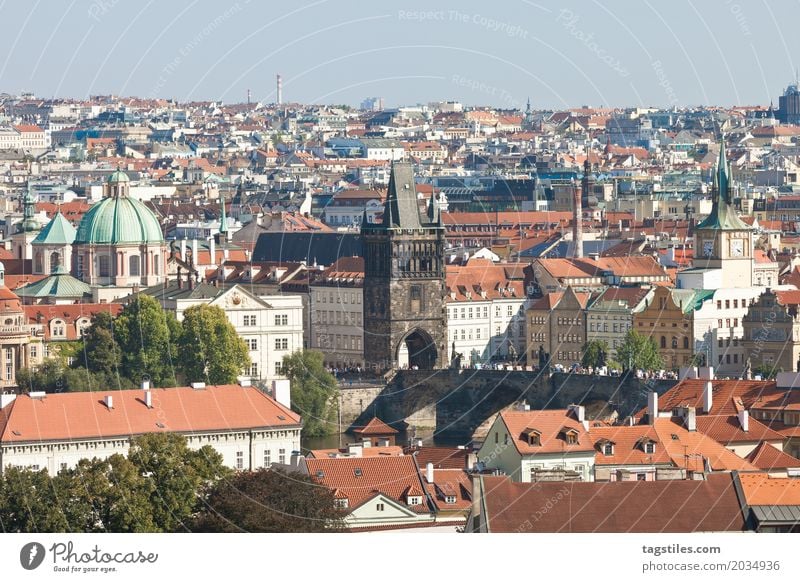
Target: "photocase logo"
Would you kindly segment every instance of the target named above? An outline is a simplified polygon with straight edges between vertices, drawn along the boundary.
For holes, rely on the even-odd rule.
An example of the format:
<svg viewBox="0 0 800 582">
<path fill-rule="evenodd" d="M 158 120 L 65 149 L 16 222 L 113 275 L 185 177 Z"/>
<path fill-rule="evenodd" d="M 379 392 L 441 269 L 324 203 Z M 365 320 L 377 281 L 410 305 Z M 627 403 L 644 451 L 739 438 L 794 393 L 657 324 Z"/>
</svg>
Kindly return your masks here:
<svg viewBox="0 0 800 582">
<path fill-rule="evenodd" d="M 23 546 L 20 552 L 20 562 L 23 568 L 27 570 L 33 570 L 39 567 L 42 563 L 45 557 L 46 552 L 44 546 L 37 542 L 30 542 Z"/>
</svg>

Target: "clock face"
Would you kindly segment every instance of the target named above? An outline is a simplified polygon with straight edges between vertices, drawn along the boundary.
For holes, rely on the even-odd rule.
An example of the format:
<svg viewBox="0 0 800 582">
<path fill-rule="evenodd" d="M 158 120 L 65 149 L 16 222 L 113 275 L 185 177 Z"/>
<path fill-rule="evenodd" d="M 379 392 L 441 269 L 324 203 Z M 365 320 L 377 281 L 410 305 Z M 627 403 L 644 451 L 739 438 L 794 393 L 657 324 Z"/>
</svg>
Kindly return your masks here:
<svg viewBox="0 0 800 582">
<path fill-rule="evenodd" d="M 743 257 L 743 250 L 744 246 L 742 240 L 733 240 L 731 243 L 731 253 L 733 257 Z"/>
<path fill-rule="evenodd" d="M 703 242 L 703 255 L 707 257 L 709 257 L 712 255 L 713 251 L 714 244 L 713 240 L 707 240 Z"/>
</svg>

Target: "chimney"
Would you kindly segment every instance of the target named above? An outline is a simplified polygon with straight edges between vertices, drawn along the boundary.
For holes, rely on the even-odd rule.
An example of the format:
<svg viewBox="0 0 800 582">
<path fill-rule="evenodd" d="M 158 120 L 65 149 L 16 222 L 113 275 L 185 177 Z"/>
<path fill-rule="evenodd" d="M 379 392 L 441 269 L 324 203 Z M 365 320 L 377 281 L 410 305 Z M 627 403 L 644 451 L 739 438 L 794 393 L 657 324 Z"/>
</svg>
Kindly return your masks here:
<svg viewBox="0 0 800 582">
<path fill-rule="evenodd" d="M 147 390 L 144 395 L 144 400 L 146 407 L 150 409 L 153 408 L 152 403 L 152 392 L 148 390 Z"/>
<path fill-rule="evenodd" d="M 713 382 L 709 380 L 704 383 L 703 398 L 703 407 L 702 409 L 705 414 L 709 414 L 712 409 L 713 403 Z"/>
<path fill-rule="evenodd" d="M 183 280 L 182 276 L 181 267 L 178 267 L 177 272 L 177 285 L 178 289 L 182 289 L 183 287 Z"/>
<path fill-rule="evenodd" d="M 434 467 L 433 463 L 429 462 L 426 467 L 426 479 L 428 483 L 433 484 L 434 482 Z"/>
<path fill-rule="evenodd" d="M 360 443 L 350 443 L 348 446 L 348 454 L 353 457 L 362 457 L 363 447 Z"/>
<path fill-rule="evenodd" d="M 198 241 L 196 238 L 191 240 L 192 250 L 192 261 L 196 269 L 199 265 L 198 246 Z"/>
<path fill-rule="evenodd" d="M 147 391 L 150 389 L 150 380 L 146 378 L 142 380 L 141 385 L 142 390 Z"/>
<path fill-rule="evenodd" d="M 15 400 L 17 395 L 14 393 L 9 394 L 4 394 L 0 395 L 0 410 L 6 406 Z"/>
<path fill-rule="evenodd" d="M 182 261 L 185 262 L 186 260 L 186 240 L 187 239 L 183 238 L 180 241 L 180 256 Z"/>
<path fill-rule="evenodd" d="M 583 258 L 583 241 L 582 218 L 582 186 L 580 189 L 577 185 L 573 184 L 573 199 L 574 203 L 573 218 L 573 239 L 574 247 L 573 258 Z M 584 178 L 584 183 L 586 183 L 586 178 Z"/>
<path fill-rule="evenodd" d="M 749 432 L 749 411 L 745 409 L 741 409 L 737 414 L 738 418 L 741 428 L 744 432 Z"/>
<path fill-rule="evenodd" d="M 585 419 L 585 407 L 581 405 L 570 404 L 568 408 L 569 412 L 573 414 L 575 418 L 578 422 L 583 422 Z"/>
<path fill-rule="evenodd" d="M 692 432 L 696 431 L 696 407 L 687 407 L 685 421 L 685 426 L 688 431 Z"/>
<path fill-rule="evenodd" d="M 209 241 L 210 257 L 210 263 L 212 266 L 216 266 L 216 241 L 214 236 L 211 236 Z"/>
<path fill-rule="evenodd" d="M 649 393 L 648 398 L 648 424 L 653 425 L 655 420 L 658 416 L 658 393 L 654 391 Z"/>
<path fill-rule="evenodd" d="M 108 395 L 104 397 L 104 402 L 106 406 L 109 410 L 113 409 L 113 397 L 112 395 Z"/>
</svg>

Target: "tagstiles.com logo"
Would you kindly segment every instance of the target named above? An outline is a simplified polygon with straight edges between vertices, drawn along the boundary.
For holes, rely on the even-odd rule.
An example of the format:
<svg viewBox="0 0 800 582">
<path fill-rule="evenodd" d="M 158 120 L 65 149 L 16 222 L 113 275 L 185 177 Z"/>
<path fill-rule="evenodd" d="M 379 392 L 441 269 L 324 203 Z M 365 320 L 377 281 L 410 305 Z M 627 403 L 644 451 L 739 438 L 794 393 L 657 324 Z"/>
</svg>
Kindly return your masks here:
<svg viewBox="0 0 800 582">
<path fill-rule="evenodd" d="M 47 551 L 41 543 L 31 542 L 24 545 L 20 552 L 20 565 L 27 570 L 34 570 L 42 565 L 48 553 L 52 557 L 53 571 L 58 572 L 87 573 L 109 573 L 118 571 L 118 565 L 135 564 L 151 564 L 157 562 L 159 555 L 155 553 L 146 553 L 142 551 L 118 552 L 106 552 L 97 545 L 86 551 L 76 551 L 72 541 L 65 543 L 54 543 Z"/>
</svg>

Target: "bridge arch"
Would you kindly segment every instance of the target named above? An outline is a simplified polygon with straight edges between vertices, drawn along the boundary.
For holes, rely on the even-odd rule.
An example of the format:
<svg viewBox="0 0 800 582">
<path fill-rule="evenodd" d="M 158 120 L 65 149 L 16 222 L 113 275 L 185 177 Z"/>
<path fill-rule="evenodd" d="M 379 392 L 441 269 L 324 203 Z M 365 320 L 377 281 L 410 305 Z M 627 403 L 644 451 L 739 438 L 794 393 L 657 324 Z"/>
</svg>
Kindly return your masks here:
<svg viewBox="0 0 800 582">
<path fill-rule="evenodd" d="M 430 370 L 435 368 L 438 357 L 438 352 L 434 340 L 428 332 L 421 328 L 414 328 L 406 334 L 403 337 L 398 343 L 395 355 L 397 367 L 401 369 L 405 368 L 409 369 Z"/>
</svg>

